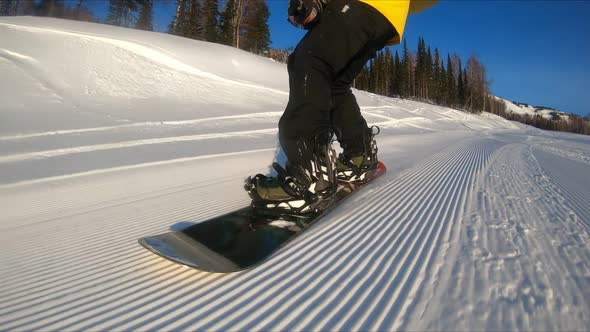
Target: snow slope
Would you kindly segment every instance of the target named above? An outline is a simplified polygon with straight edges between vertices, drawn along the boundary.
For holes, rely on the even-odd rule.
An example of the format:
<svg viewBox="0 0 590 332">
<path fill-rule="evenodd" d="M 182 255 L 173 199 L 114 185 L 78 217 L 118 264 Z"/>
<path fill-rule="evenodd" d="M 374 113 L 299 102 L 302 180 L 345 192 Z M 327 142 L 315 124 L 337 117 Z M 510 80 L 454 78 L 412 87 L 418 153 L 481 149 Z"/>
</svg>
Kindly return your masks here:
<svg viewBox="0 0 590 332">
<path fill-rule="evenodd" d="M 553 120 L 553 113 L 556 113 L 560 118 L 566 121 L 569 121 L 569 115 L 557 110 L 553 109 L 546 108 L 542 106 L 538 106 L 534 107 L 530 105 L 526 104 L 517 103 L 506 100 L 499 98 L 504 102 L 506 106 L 506 111 L 521 115 L 528 115 L 532 117 L 539 115 L 549 120 Z"/>
<path fill-rule="evenodd" d="M 437 106 L 354 91 L 369 122 L 383 128 L 378 140 L 381 158 L 388 166 L 388 173 L 256 269 L 228 275 L 203 273 L 165 261 L 137 245 L 137 238 L 189 225 L 249 204 L 241 183 L 247 175 L 267 170 L 277 152 L 277 123 L 288 98 L 286 66 L 235 49 L 161 34 L 86 23 L 24 17 L 1 17 L 0 28 L 0 330 L 483 330 L 585 330 L 590 323 L 590 203 L 590 138 L 581 136 L 541 131 L 488 114 L 477 116 Z"/>
</svg>

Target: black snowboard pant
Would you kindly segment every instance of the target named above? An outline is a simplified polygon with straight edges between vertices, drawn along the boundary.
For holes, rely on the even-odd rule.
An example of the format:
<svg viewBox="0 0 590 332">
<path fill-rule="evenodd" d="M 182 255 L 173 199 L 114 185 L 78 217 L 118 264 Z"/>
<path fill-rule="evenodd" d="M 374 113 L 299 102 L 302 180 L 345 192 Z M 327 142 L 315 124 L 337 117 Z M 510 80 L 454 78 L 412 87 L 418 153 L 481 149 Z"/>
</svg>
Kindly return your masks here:
<svg viewBox="0 0 590 332">
<path fill-rule="evenodd" d="M 298 150 L 299 142 L 303 141 L 307 144 L 313 144 L 314 136 L 319 132 L 328 128 L 334 131 L 341 146 L 348 152 L 364 152 L 363 136 L 366 135 L 367 125 L 351 89 L 351 85 L 366 63 L 394 37 L 397 33 L 389 21 L 378 11 L 366 4 L 355 0 L 331 0 L 325 9 L 318 24 L 311 29 L 299 43 L 293 53 L 289 56 L 288 65 L 290 92 L 288 105 L 279 122 L 279 136 L 280 142 L 289 162 L 298 165 L 303 165 L 307 161 Z"/>
</svg>

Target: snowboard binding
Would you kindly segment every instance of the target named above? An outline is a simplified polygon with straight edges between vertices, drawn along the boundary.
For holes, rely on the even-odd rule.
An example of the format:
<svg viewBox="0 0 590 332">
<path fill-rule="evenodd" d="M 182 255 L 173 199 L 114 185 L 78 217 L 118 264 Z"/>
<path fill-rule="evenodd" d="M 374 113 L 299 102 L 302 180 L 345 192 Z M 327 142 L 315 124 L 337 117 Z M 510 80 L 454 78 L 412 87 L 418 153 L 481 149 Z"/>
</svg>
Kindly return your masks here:
<svg viewBox="0 0 590 332">
<path fill-rule="evenodd" d="M 260 174 L 247 178 L 244 187 L 252 199 L 251 207 L 263 213 L 279 214 L 302 215 L 312 214 L 321 212 L 326 206 L 326 201 L 336 192 L 337 186 L 335 158 L 335 153 L 331 146 L 333 134 L 331 131 L 325 131 L 315 136 L 311 144 L 307 144 L 303 141 L 298 142 L 299 163 L 295 164 L 288 161 L 286 169 L 277 163 L 273 163 L 273 168 L 277 173 L 276 177 L 270 177 Z"/>
<path fill-rule="evenodd" d="M 273 167 L 278 173 L 278 179 L 274 179 L 261 174 L 256 175 L 247 179 L 244 186 L 252 200 L 251 207 L 261 212 L 269 212 L 278 214 L 286 212 L 296 215 L 307 213 L 317 212 L 314 205 L 319 199 L 318 195 L 313 193 L 303 186 L 297 180 L 290 176 L 284 175 L 285 170 L 277 163 L 273 163 Z M 291 196 L 283 199 L 270 199 L 261 197 L 258 193 L 257 188 L 258 184 L 266 181 L 279 181 L 283 190 Z"/>
<path fill-rule="evenodd" d="M 351 153 L 346 150 L 338 156 L 337 167 L 337 177 L 339 181 L 352 182 L 364 182 L 371 178 L 377 169 L 378 161 L 378 150 L 375 138 L 380 132 L 380 128 L 376 126 L 367 129 L 366 135 L 363 136 L 363 146 L 364 152 L 360 153 Z"/>
</svg>

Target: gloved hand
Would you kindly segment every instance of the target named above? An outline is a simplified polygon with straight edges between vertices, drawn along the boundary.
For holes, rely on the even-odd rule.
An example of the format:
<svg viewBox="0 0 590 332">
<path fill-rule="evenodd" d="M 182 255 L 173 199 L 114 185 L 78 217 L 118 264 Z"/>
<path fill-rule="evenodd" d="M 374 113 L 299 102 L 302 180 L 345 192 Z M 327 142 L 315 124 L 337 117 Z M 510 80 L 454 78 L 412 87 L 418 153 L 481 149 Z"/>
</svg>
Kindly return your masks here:
<svg viewBox="0 0 590 332">
<path fill-rule="evenodd" d="M 290 22 L 295 26 L 302 29 L 309 29 L 315 25 L 319 20 L 320 15 L 324 7 L 328 0 L 289 0 L 288 14 L 288 18 Z"/>
</svg>

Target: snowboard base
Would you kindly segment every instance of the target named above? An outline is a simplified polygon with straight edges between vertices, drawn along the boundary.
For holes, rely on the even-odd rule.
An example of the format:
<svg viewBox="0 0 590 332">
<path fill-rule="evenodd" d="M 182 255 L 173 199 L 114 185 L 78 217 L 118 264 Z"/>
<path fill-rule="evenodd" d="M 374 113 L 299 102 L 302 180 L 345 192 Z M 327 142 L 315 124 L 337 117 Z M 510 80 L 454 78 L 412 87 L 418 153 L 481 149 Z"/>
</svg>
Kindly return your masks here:
<svg viewBox="0 0 590 332">
<path fill-rule="evenodd" d="M 326 205 L 321 212 L 303 216 L 283 214 L 259 213 L 249 206 L 199 223 L 178 231 L 173 231 L 153 236 L 145 237 L 138 240 L 141 245 L 152 252 L 164 258 L 189 267 L 205 271 L 221 273 L 235 272 L 253 267 L 267 259 L 280 248 L 305 230 L 355 192 L 386 172 L 385 164 L 379 162 L 376 172 L 370 179 L 361 183 L 353 183 L 343 182 L 339 183 L 337 192 L 332 199 L 326 201 Z"/>
</svg>

